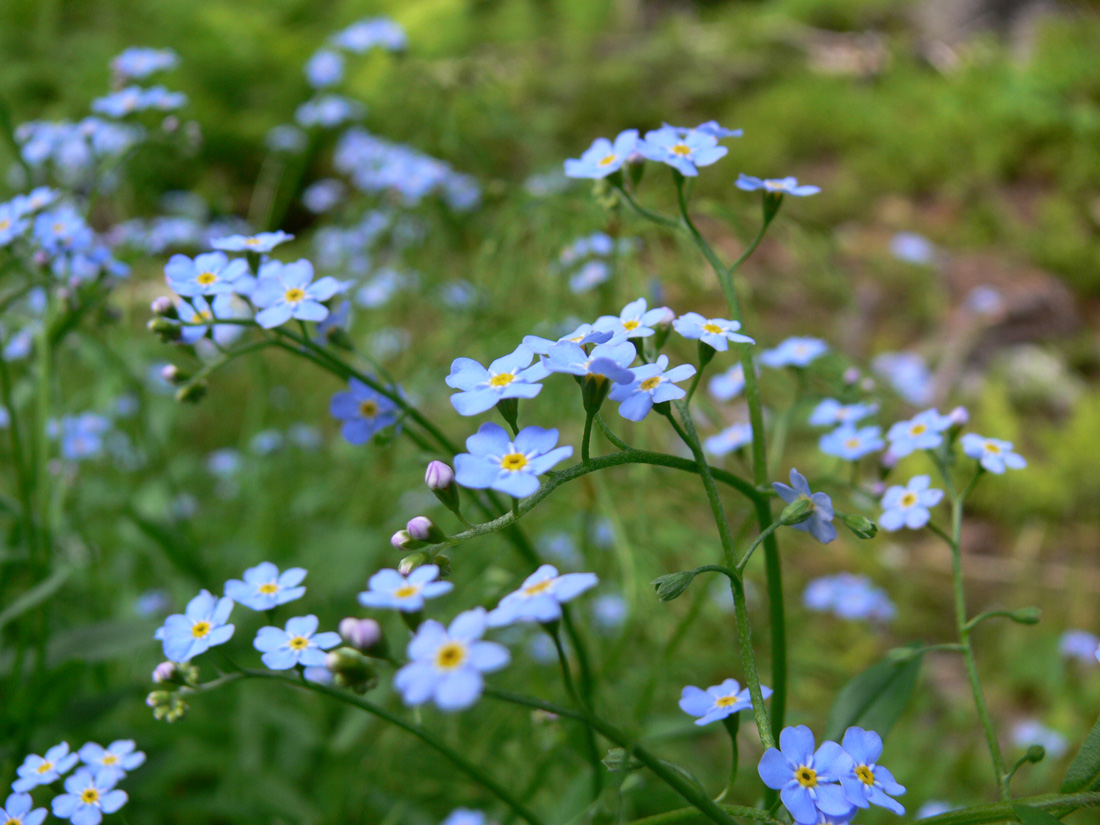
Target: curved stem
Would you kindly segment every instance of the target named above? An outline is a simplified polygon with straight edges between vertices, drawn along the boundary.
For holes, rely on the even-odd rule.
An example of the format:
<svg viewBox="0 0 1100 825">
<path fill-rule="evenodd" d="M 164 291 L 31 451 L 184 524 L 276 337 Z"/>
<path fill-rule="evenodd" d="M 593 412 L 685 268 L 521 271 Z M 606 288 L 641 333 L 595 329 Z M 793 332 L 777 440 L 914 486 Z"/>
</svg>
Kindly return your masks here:
<svg viewBox="0 0 1100 825">
<path fill-rule="evenodd" d="M 633 449 L 631 446 L 614 434 L 604 420 L 599 412 L 596 412 L 595 421 L 597 427 L 608 441 L 621 450 L 629 450 Z"/>
</svg>

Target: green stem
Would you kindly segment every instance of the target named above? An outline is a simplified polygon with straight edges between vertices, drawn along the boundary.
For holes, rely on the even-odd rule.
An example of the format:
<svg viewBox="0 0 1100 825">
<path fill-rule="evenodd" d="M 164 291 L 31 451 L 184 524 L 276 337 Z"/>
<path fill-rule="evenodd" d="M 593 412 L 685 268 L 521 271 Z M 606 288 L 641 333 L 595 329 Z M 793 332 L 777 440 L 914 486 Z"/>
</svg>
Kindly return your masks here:
<svg viewBox="0 0 1100 825">
<path fill-rule="evenodd" d="M 587 464 L 590 460 L 590 444 L 592 427 L 594 415 L 593 413 L 587 413 L 586 415 L 582 443 L 582 461 Z"/>
<path fill-rule="evenodd" d="M 597 412 L 594 419 L 597 427 L 601 432 L 613 445 L 621 450 L 629 450 L 633 449 L 631 446 L 614 434 L 604 420 L 599 412 Z"/>
<path fill-rule="evenodd" d="M 582 711 L 586 713 L 592 712 L 587 704 L 582 698 L 575 685 L 566 653 L 557 628 L 547 625 L 543 625 L 552 640 L 556 649 L 564 684 L 572 702 Z M 592 769 L 592 799 L 597 799 L 602 790 L 604 769 L 600 760 L 600 756 L 593 730 L 590 725 L 584 725 L 585 750 Z"/>
<path fill-rule="evenodd" d="M 742 573 L 756 548 L 770 537 L 778 527 L 780 522 L 771 522 L 757 537 L 746 551 L 736 566 L 737 573 Z"/>
</svg>

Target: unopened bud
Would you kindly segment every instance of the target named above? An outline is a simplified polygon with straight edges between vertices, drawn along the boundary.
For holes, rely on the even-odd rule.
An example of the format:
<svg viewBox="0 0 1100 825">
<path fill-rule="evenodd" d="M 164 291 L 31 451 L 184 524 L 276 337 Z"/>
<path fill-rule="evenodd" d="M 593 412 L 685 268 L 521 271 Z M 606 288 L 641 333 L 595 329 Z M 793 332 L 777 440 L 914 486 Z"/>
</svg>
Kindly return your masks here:
<svg viewBox="0 0 1100 825">
<path fill-rule="evenodd" d="M 420 551 L 407 556 L 400 561 L 397 569 L 402 575 L 406 576 L 415 569 L 426 564 L 430 563 L 431 559 L 427 553 Z"/>
<path fill-rule="evenodd" d="M 434 460 L 428 464 L 425 474 L 425 483 L 441 503 L 451 511 L 458 515 L 460 506 L 459 493 L 453 469 L 443 461 Z"/>
<path fill-rule="evenodd" d="M 410 549 L 414 544 L 413 540 L 407 530 L 403 529 L 396 532 L 391 536 L 391 545 L 396 549 L 401 550 Z"/>
<path fill-rule="evenodd" d="M 447 537 L 445 533 L 438 527 L 426 516 L 416 516 L 408 522 L 406 527 L 408 535 L 414 540 L 429 543 L 438 543 L 444 541 Z"/>
<path fill-rule="evenodd" d="M 857 537 L 861 539 L 871 539 L 877 534 L 878 530 L 877 524 L 863 516 L 855 514 L 843 514 L 841 518 L 846 527 Z"/>
<path fill-rule="evenodd" d="M 501 398 L 496 405 L 496 409 L 512 430 L 514 432 L 518 432 L 518 398 Z"/>
<path fill-rule="evenodd" d="M 696 575 L 694 571 L 682 571 L 675 573 L 667 574 L 654 579 L 651 583 L 656 590 L 658 598 L 662 601 L 670 601 L 679 597 L 690 585 Z"/>
<path fill-rule="evenodd" d="M 1041 618 L 1041 611 L 1039 607 L 1029 606 L 1018 610 L 1011 613 L 1009 617 L 1014 622 L 1027 625 L 1031 625 L 1038 624 Z"/>
<path fill-rule="evenodd" d="M 172 682 L 176 679 L 177 673 L 176 662 L 165 661 L 157 665 L 152 674 L 152 681 L 159 683 L 168 683 Z"/>
<path fill-rule="evenodd" d="M 359 693 L 364 693 L 376 686 L 378 681 L 377 675 L 369 660 L 360 652 L 349 647 L 340 647 L 326 655 L 325 666 L 333 674 L 335 685 Z"/>
<path fill-rule="evenodd" d="M 148 330 L 155 334 L 165 343 L 177 341 L 181 335 L 181 328 L 178 324 L 164 317 L 157 317 L 150 320 L 147 325 Z"/>
<path fill-rule="evenodd" d="M 375 652 L 385 647 L 384 636 L 380 625 L 375 619 L 362 619 L 350 617 L 341 620 L 338 626 L 338 631 L 342 638 L 352 647 L 364 653 Z"/>
<path fill-rule="evenodd" d="M 445 578 L 451 575 L 451 563 L 450 556 L 441 552 L 434 555 L 431 560 L 431 563 L 436 565 L 439 569 L 439 574 L 441 578 Z"/>
<path fill-rule="evenodd" d="M 1037 763 L 1045 759 L 1046 751 L 1043 745 L 1034 744 L 1029 747 L 1025 756 L 1026 760 L 1031 763 Z"/>
<path fill-rule="evenodd" d="M 779 523 L 782 525 L 791 526 L 802 523 L 807 520 L 812 516 L 815 509 L 814 503 L 809 497 L 801 496 L 786 505 L 779 515 Z"/>
<path fill-rule="evenodd" d="M 177 392 L 175 397 L 178 403 L 197 403 L 206 395 L 208 388 L 208 383 L 203 379 L 198 381 L 193 381 L 181 387 Z"/>
<path fill-rule="evenodd" d="M 948 415 L 952 427 L 964 427 L 969 421 L 969 414 L 967 409 L 962 406 L 958 406 L 951 411 Z"/>
<path fill-rule="evenodd" d="M 172 318 L 178 318 L 178 314 L 175 305 L 171 299 L 165 296 L 160 296 L 152 301 L 150 307 L 153 314 L 157 316 Z"/>
<path fill-rule="evenodd" d="M 675 314 L 670 308 L 664 307 L 664 313 L 659 321 L 652 325 L 655 331 L 655 335 L 651 337 L 655 351 L 659 352 L 666 342 L 673 328 L 673 322 L 675 318 Z"/>
<path fill-rule="evenodd" d="M 191 378 L 191 375 L 181 370 L 174 364 L 167 364 L 160 369 L 160 375 L 163 380 L 171 384 L 178 385 L 183 384 Z"/>
<path fill-rule="evenodd" d="M 146 697 L 146 705 L 153 709 L 154 718 L 171 723 L 183 717 L 188 709 L 188 705 L 177 692 L 161 691 L 153 691 Z"/>
</svg>

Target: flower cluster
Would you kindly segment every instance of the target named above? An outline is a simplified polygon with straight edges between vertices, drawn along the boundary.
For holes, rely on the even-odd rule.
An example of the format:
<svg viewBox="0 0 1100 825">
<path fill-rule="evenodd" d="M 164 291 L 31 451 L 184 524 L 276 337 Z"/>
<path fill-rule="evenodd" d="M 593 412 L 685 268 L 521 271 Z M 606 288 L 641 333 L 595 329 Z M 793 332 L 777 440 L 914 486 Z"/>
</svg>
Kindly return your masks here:
<svg viewBox="0 0 1100 825">
<path fill-rule="evenodd" d="M 617 258 L 633 252 L 637 246 L 637 240 L 632 238 L 622 238 L 614 239 L 601 231 L 575 239 L 560 252 L 556 261 L 551 268 L 551 273 L 567 278 L 570 290 L 576 294 L 583 294 L 606 282 L 611 277 L 613 261 Z"/>
<path fill-rule="evenodd" d="M 855 620 L 868 620 L 886 622 L 892 619 L 897 611 L 884 590 L 874 586 L 867 577 L 848 573 L 840 573 L 812 580 L 803 592 L 803 604 L 810 610 L 821 612 L 830 612 L 841 618 Z"/>
</svg>

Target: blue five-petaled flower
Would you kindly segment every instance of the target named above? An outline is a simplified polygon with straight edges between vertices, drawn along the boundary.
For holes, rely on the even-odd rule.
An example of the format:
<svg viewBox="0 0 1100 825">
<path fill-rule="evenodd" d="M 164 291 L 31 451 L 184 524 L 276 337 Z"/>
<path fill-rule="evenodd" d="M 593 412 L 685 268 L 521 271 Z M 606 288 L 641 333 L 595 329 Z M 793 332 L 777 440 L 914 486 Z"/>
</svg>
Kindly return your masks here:
<svg viewBox="0 0 1100 825">
<path fill-rule="evenodd" d="M 226 623 L 233 606 L 233 600 L 229 598 L 217 599 L 205 589 L 188 603 L 184 614 L 175 614 L 167 617 L 164 625 L 155 632 L 154 637 L 162 641 L 165 655 L 169 660 L 180 663 L 185 662 L 213 646 L 223 644 L 231 638 L 235 629 L 234 625 Z"/>
<path fill-rule="evenodd" d="M 79 751 L 79 759 L 98 776 L 108 775 L 115 782 L 125 777 L 127 773 L 145 763 L 145 753 L 136 750 L 136 743 L 132 740 L 118 740 L 105 747 L 93 742 L 86 743 Z"/>
<path fill-rule="evenodd" d="M 276 246 L 292 239 L 294 236 L 280 230 L 275 232 L 266 232 L 251 236 L 234 235 L 212 240 L 211 247 L 217 250 L 241 252 L 268 253 Z"/>
<path fill-rule="evenodd" d="M 277 606 L 297 599 L 304 595 L 306 588 L 299 585 L 306 575 L 306 570 L 302 568 L 291 568 L 281 573 L 275 565 L 269 562 L 265 562 L 246 570 L 243 575 L 243 581 L 234 579 L 227 582 L 225 586 L 225 595 L 237 602 L 254 610 L 270 610 Z"/>
<path fill-rule="evenodd" d="M 983 469 L 994 474 L 1002 474 L 1008 469 L 1021 469 L 1026 467 L 1026 460 L 1021 456 L 1013 451 L 1013 443 L 1006 441 L 992 438 L 988 438 L 972 433 L 967 433 L 961 440 L 961 445 L 964 453 L 969 457 L 978 461 Z"/>
<path fill-rule="evenodd" d="M 819 187 L 811 185 L 799 185 L 796 178 L 788 177 L 777 179 L 762 179 L 741 173 L 736 183 L 737 187 L 745 191 L 763 190 L 765 193 L 782 195 L 787 194 L 798 197 L 802 197 L 816 194 L 821 191 Z"/>
<path fill-rule="evenodd" d="M 941 489 L 930 489 L 930 478 L 927 474 L 912 477 L 905 486 L 898 485 L 892 486 L 887 490 L 881 502 L 884 511 L 878 523 L 884 530 L 895 531 L 905 527 L 912 529 L 918 529 L 926 525 L 931 518 L 929 508 L 938 504 L 945 494 Z"/>
<path fill-rule="evenodd" d="M 722 352 L 727 351 L 730 342 L 754 344 L 755 340 L 738 332 L 741 326 L 739 322 L 725 319 L 708 319 L 695 312 L 688 312 L 676 319 L 673 323 L 675 330 L 684 337 L 690 339 L 696 339 L 718 351 Z"/>
<path fill-rule="evenodd" d="M 694 686 L 684 686 L 678 706 L 688 714 L 699 717 L 694 724 L 701 726 L 720 720 L 752 707 L 752 701 L 748 687 L 742 688 L 737 680 L 730 678 L 717 685 L 711 686 L 704 690 Z M 762 696 L 766 700 L 772 693 L 772 689 L 761 685 Z"/>
<path fill-rule="evenodd" d="M 285 629 L 269 626 L 260 629 L 253 643 L 255 648 L 263 653 L 261 659 L 266 666 L 274 670 L 285 670 L 300 664 L 309 667 L 322 666 L 325 662 L 326 656 L 325 651 L 341 643 L 340 634 L 333 632 L 316 633 L 319 618 L 311 614 L 306 616 L 292 618 L 285 624 Z"/>
<path fill-rule="evenodd" d="M 728 149 L 718 144 L 718 138 L 709 131 L 692 130 L 686 131 L 672 127 L 663 127 L 660 129 L 648 132 L 643 140 L 638 143 L 637 150 L 647 159 L 664 163 L 671 166 L 683 175 L 693 177 L 698 175 L 698 167 L 710 165 L 728 153 Z"/>
<path fill-rule="evenodd" d="M 517 398 L 529 399 L 538 395 L 542 388 L 539 382 L 548 374 L 541 362 L 531 365 L 535 353 L 527 344 L 520 344 L 514 352 L 492 361 L 487 369 L 473 359 L 462 357 L 454 360 L 446 381 L 447 385 L 461 391 L 451 396 L 452 404 L 461 415 L 472 416 L 490 409 L 503 399 Z"/>
<path fill-rule="evenodd" d="M 0 808 L 0 820 L 6 825 L 40 825 L 47 815 L 47 810 L 43 808 L 33 809 L 33 803 L 31 795 L 26 793 L 13 793 L 7 797 L 3 808 Z"/>
<path fill-rule="evenodd" d="M 341 431 L 344 438 L 353 445 L 363 444 L 370 440 L 374 435 L 397 421 L 397 405 L 389 398 L 374 390 L 370 386 L 356 378 L 350 378 L 349 383 L 349 390 L 335 394 L 330 401 L 330 414 L 343 422 Z"/>
<path fill-rule="evenodd" d="M 101 822 L 104 813 L 114 813 L 124 805 L 128 798 L 125 792 L 114 788 L 115 778 L 102 772 L 97 775 L 82 767 L 65 781 L 65 794 L 55 797 L 52 801 L 52 810 L 55 817 L 71 820 L 73 825 L 97 825 Z"/>
<path fill-rule="evenodd" d="M 249 269 L 246 261 L 240 258 L 230 261 L 224 252 L 219 251 L 200 254 L 193 259 L 181 254 L 172 255 L 164 269 L 168 285 L 176 293 L 185 297 L 197 295 L 215 295 L 242 291 L 239 287 L 245 284 L 250 285 Z"/>
<path fill-rule="evenodd" d="M 63 742 L 46 751 L 44 755 L 28 755 L 17 771 L 18 778 L 12 785 L 12 789 L 19 793 L 24 793 L 39 785 L 48 785 L 70 770 L 78 762 L 78 756 L 69 752 L 68 742 Z"/>
<path fill-rule="evenodd" d="M 588 150 L 583 153 L 579 159 L 566 159 L 565 164 L 566 177 L 600 179 L 618 171 L 635 151 L 638 143 L 638 132 L 635 128 L 621 132 L 613 142 L 602 137 L 596 139 Z"/>
<path fill-rule="evenodd" d="M 455 477 L 458 484 L 471 489 L 492 489 L 520 499 L 531 495 L 539 488 L 538 476 L 550 470 L 553 466 L 574 453 L 571 446 L 556 447 L 559 435 L 558 430 L 531 426 L 524 428 L 511 441 L 505 430 L 495 423 L 487 422 L 465 442 L 469 452 L 455 455 Z"/>
<path fill-rule="evenodd" d="M 905 457 L 917 450 L 925 450 L 937 448 L 943 441 L 942 433 L 953 425 L 950 416 L 941 415 L 936 409 L 928 409 L 918 414 L 908 421 L 895 422 L 886 434 L 890 444 L 890 451 L 898 458 Z"/>
<path fill-rule="evenodd" d="M 371 576 L 368 582 L 368 590 L 359 593 L 358 600 L 363 607 L 395 609 L 409 614 L 423 609 L 425 600 L 441 596 L 453 589 L 453 583 L 445 581 L 437 581 L 441 569 L 436 564 L 427 564 L 416 568 L 406 576 L 396 570 L 387 568 L 381 569 Z"/>
<path fill-rule="evenodd" d="M 780 792 L 780 798 L 798 825 L 818 825 L 819 813 L 837 817 L 848 815 L 853 807 L 839 781 L 853 769 L 853 759 L 836 742 L 826 741 L 815 751 L 814 735 L 807 726 L 786 727 L 780 734 L 780 749 L 770 748 L 764 753 L 758 766 L 758 772 L 765 785 Z"/>
<path fill-rule="evenodd" d="M 322 321 L 328 316 L 328 310 L 321 302 L 329 299 L 340 290 L 340 282 L 328 275 L 313 283 L 314 269 L 308 260 L 303 259 L 293 263 L 285 264 L 279 261 L 266 261 L 261 268 L 257 283 L 251 297 L 253 302 L 262 309 L 256 316 L 256 321 L 263 327 L 268 329 L 279 326 L 292 318 L 304 321 Z"/>
<path fill-rule="evenodd" d="M 792 468 L 789 475 L 791 486 L 778 482 L 773 482 L 773 487 L 782 500 L 789 504 L 800 498 L 808 499 L 814 506 L 809 519 L 790 526 L 811 533 L 819 542 L 826 544 L 834 540 L 838 534 L 832 522 L 835 515 L 830 497 L 822 492 L 812 493 L 804 476 Z"/>
<path fill-rule="evenodd" d="M 675 400 L 685 397 L 686 391 L 674 384 L 692 377 L 697 369 L 689 364 L 679 365 L 671 369 L 667 369 L 669 360 L 667 355 L 661 354 L 655 363 L 647 364 L 633 368 L 634 381 L 629 384 L 617 384 L 612 387 L 609 396 L 611 400 L 621 402 L 618 413 L 628 420 L 641 421 L 647 416 L 654 404 Z"/>
<path fill-rule="evenodd" d="M 492 627 L 501 627 L 520 622 L 532 622 L 547 623 L 562 619 L 561 604 L 570 601 L 598 584 L 598 577 L 593 573 L 570 573 L 561 575 L 553 565 L 544 564 L 528 577 L 519 588 L 503 598 L 495 609 L 488 614 L 488 624 Z"/>
<path fill-rule="evenodd" d="M 867 808 L 872 804 L 884 807 L 899 815 L 905 813 L 905 807 L 890 797 L 906 793 L 906 789 L 897 782 L 890 771 L 877 763 L 883 749 L 883 741 L 878 733 L 853 726 L 847 729 L 842 741 L 842 746 L 853 762 L 849 772 L 840 776 L 840 781 L 848 801 L 860 808 Z"/>
</svg>

